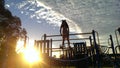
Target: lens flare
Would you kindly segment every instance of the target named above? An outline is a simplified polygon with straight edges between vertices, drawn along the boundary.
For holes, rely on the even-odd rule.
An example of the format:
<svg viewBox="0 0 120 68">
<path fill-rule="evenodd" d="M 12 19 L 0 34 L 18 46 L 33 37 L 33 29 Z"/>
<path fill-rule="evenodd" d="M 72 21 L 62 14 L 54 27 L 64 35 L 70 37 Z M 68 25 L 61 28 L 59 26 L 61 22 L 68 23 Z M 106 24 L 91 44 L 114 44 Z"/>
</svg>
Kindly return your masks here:
<svg viewBox="0 0 120 68">
<path fill-rule="evenodd" d="M 26 48 L 24 48 L 24 41 L 20 40 L 18 40 L 16 48 L 16 51 L 18 54 L 21 53 L 23 54 L 23 58 L 25 61 L 26 62 L 31 64 L 34 63 L 41 61 L 40 54 L 34 47 L 34 40 L 28 40 L 30 41 L 26 43 Z"/>
<path fill-rule="evenodd" d="M 24 57 L 25 61 L 30 62 L 28 63 L 33 63 L 41 61 L 40 60 L 40 56 L 38 52 L 33 48 L 27 48 L 24 52 Z"/>
<path fill-rule="evenodd" d="M 16 50 L 17 54 L 22 53 L 24 49 L 24 41 L 23 40 L 19 40 L 17 41 Z"/>
</svg>

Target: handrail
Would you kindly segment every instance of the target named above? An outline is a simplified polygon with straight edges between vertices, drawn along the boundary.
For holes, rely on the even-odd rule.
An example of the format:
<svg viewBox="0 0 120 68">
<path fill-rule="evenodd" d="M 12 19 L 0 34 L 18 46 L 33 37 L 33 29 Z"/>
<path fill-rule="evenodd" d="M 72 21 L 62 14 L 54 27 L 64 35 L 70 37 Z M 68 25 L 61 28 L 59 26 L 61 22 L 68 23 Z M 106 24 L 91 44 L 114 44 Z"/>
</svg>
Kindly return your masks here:
<svg viewBox="0 0 120 68">
<path fill-rule="evenodd" d="M 78 38 L 74 39 L 68 39 L 71 40 L 81 40 L 90 39 L 88 38 Z M 62 41 L 62 39 L 57 39 L 59 40 L 51 40 L 54 41 Z"/>
<path fill-rule="evenodd" d="M 69 34 L 70 35 L 82 35 L 89 34 L 93 34 L 90 32 L 86 33 L 81 33 Z M 51 37 L 62 36 L 60 35 L 49 35 L 47 36 L 46 34 L 46 37 Z"/>
</svg>

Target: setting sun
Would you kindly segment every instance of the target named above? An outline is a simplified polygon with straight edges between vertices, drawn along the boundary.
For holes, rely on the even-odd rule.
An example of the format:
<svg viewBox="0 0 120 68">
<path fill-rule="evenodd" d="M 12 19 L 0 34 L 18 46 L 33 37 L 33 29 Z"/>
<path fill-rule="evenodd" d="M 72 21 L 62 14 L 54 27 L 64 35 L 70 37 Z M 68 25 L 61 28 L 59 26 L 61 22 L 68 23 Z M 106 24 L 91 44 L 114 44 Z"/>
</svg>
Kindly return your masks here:
<svg viewBox="0 0 120 68">
<path fill-rule="evenodd" d="M 40 57 L 40 55 L 38 51 L 34 48 L 34 40 L 28 40 L 30 41 L 26 43 L 26 48 L 24 48 L 24 41 L 20 40 L 18 40 L 16 48 L 16 52 L 19 54 L 20 53 L 22 53 L 24 57 L 24 60 L 29 63 L 33 63 L 38 62 L 41 60 Z"/>
<path fill-rule="evenodd" d="M 24 55 L 25 61 L 29 62 L 30 63 L 38 62 L 40 60 L 39 56 L 40 57 L 38 52 L 33 48 L 27 48 L 26 50 L 25 48 Z"/>
</svg>

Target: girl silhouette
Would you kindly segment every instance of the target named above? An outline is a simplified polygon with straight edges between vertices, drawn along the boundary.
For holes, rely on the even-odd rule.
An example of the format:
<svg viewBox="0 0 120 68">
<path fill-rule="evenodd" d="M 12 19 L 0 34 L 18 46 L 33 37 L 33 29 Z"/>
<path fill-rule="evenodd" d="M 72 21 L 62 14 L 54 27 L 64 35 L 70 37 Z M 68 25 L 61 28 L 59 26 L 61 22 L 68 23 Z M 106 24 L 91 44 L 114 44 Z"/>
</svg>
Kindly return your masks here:
<svg viewBox="0 0 120 68">
<path fill-rule="evenodd" d="M 60 48 L 66 47 L 64 45 L 64 41 L 67 40 L 68 42 L 68 46 L 70 47 L 69 34 L 69 27 L 66 21 L 67 20 L 62 20 L 62 23 L 60 29 L 60 33 L 62 37 L 62 47 Z"/>
</svg>

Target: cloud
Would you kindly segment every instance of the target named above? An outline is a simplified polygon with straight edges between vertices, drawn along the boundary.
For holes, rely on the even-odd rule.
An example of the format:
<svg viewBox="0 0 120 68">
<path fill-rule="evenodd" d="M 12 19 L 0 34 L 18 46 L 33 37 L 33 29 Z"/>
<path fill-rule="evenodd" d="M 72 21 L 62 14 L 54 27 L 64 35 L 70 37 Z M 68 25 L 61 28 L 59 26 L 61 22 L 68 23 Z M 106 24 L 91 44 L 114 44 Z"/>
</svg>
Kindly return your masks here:
<svg viewBox="0 0 120 68">
<path fill-rule="evenodd" d="M 40 14 L 38 15 L 42 17 L 40 18 L 43 18 L 47 20 L 49 24 L 52 24 L 56 26 L 60 26 L 61 25 L 61 21 L 62 19 L 66 19 L 67 20 L 69 25 L 71 29 L 71 32 L 77 32 L 75 31 L 81 32 L 80 28 L 79 27 L 75 22 L 64 16 L 64 15 L 53 10 L 52 8 L 45 6 L 45 4 L 44 4 L 39 1 L 37 1 L 39 5 L 40 6 L 44 7 L 44 8 L 40 10 L 35 12 L 35 13 Z"/>
<path fill-rule="evenodd" d="M 29 2 L 24 1 L 21 3 L 17 4 L 18 9 L 20 9 L 24 8 L 27 4 Z"/>
<path fill-rule="evenodd" d="M 47 23 L 56 27 L 60 27 L 61 23 L 62 18 L 63 19 L 66 19 L 70 27 L 70 31 L 73 32 L 77 32 L 75 31 L 80 32 L 81 32 L 81 31 L 78 25 L 73 21 L 66 17 L 62 14 L 58 12 L 53 10 L 52 8 L 47 6 L 43 3 L 37 0 L 31 0 L 33 1 L 30 0 L 28 1 L 23 1 L 23 2 L 18 4 L 18 8 L 22 10 L 21 13 L 25 13 L 23 14 L 31 16 L 29 17 L 32 18 L 38 19 L 37 20 L 38 23 L 42 23 L 42 21 L 39 21 L 42 19 L 46 21 L 46 23 Z"/>
<path fill-rule="evenodd" d="M 47 5 L 48 5 L 54 10 L 65 16 L 67 18 L 73 21 L 74 21 L 75 24 L 79 26 L 78 27 L 82 29 L 82 32 L 88 32 L 94 29 L 95 30 L 96 30 L 101 33 L 100 34 L 104 35 L 108 36 L 107 35 L 112 33 L 113 34 L 114 29 L 120 25 L 119 20 L 120 22 L 120 2 L 117 0 L 107 0 L 109 1 L 101 0 L 83 0 L 85 1 L 81 0 L 63 0 L 65 1 L 61 0 L 38 0 L 40 1 Z"/>
<path fill-rule="evenodd" d="M 8 4 L 6 4 L 5 7 L 8 8 L 11 6 Z"/>
<path fill-rule="evenodd" d="M 35 19 L 39 23 L 43 23 L 42 19 L 43 20 L 45 20 L 45 22 L 56 27 L 59 27 L 61 24 L 61 20 L 65 18 L 70 26 L 71 32 L 81 32 L 82 29 L 82 32 L 89 32 L 93 30 L 93 29 L 99 32 L 102 38 L 103 36 L 107 38 L 109 34 L 114 34 L 114 30 L 118 27 L 120 26 L 120 4 L 119 0 L 29 0 L 25 0 L 23 1 L 17 5 L 20 10 L 25 14 L 29 14 L 27 15 L 31 17 L 29 18 Z"/>
</svg>

